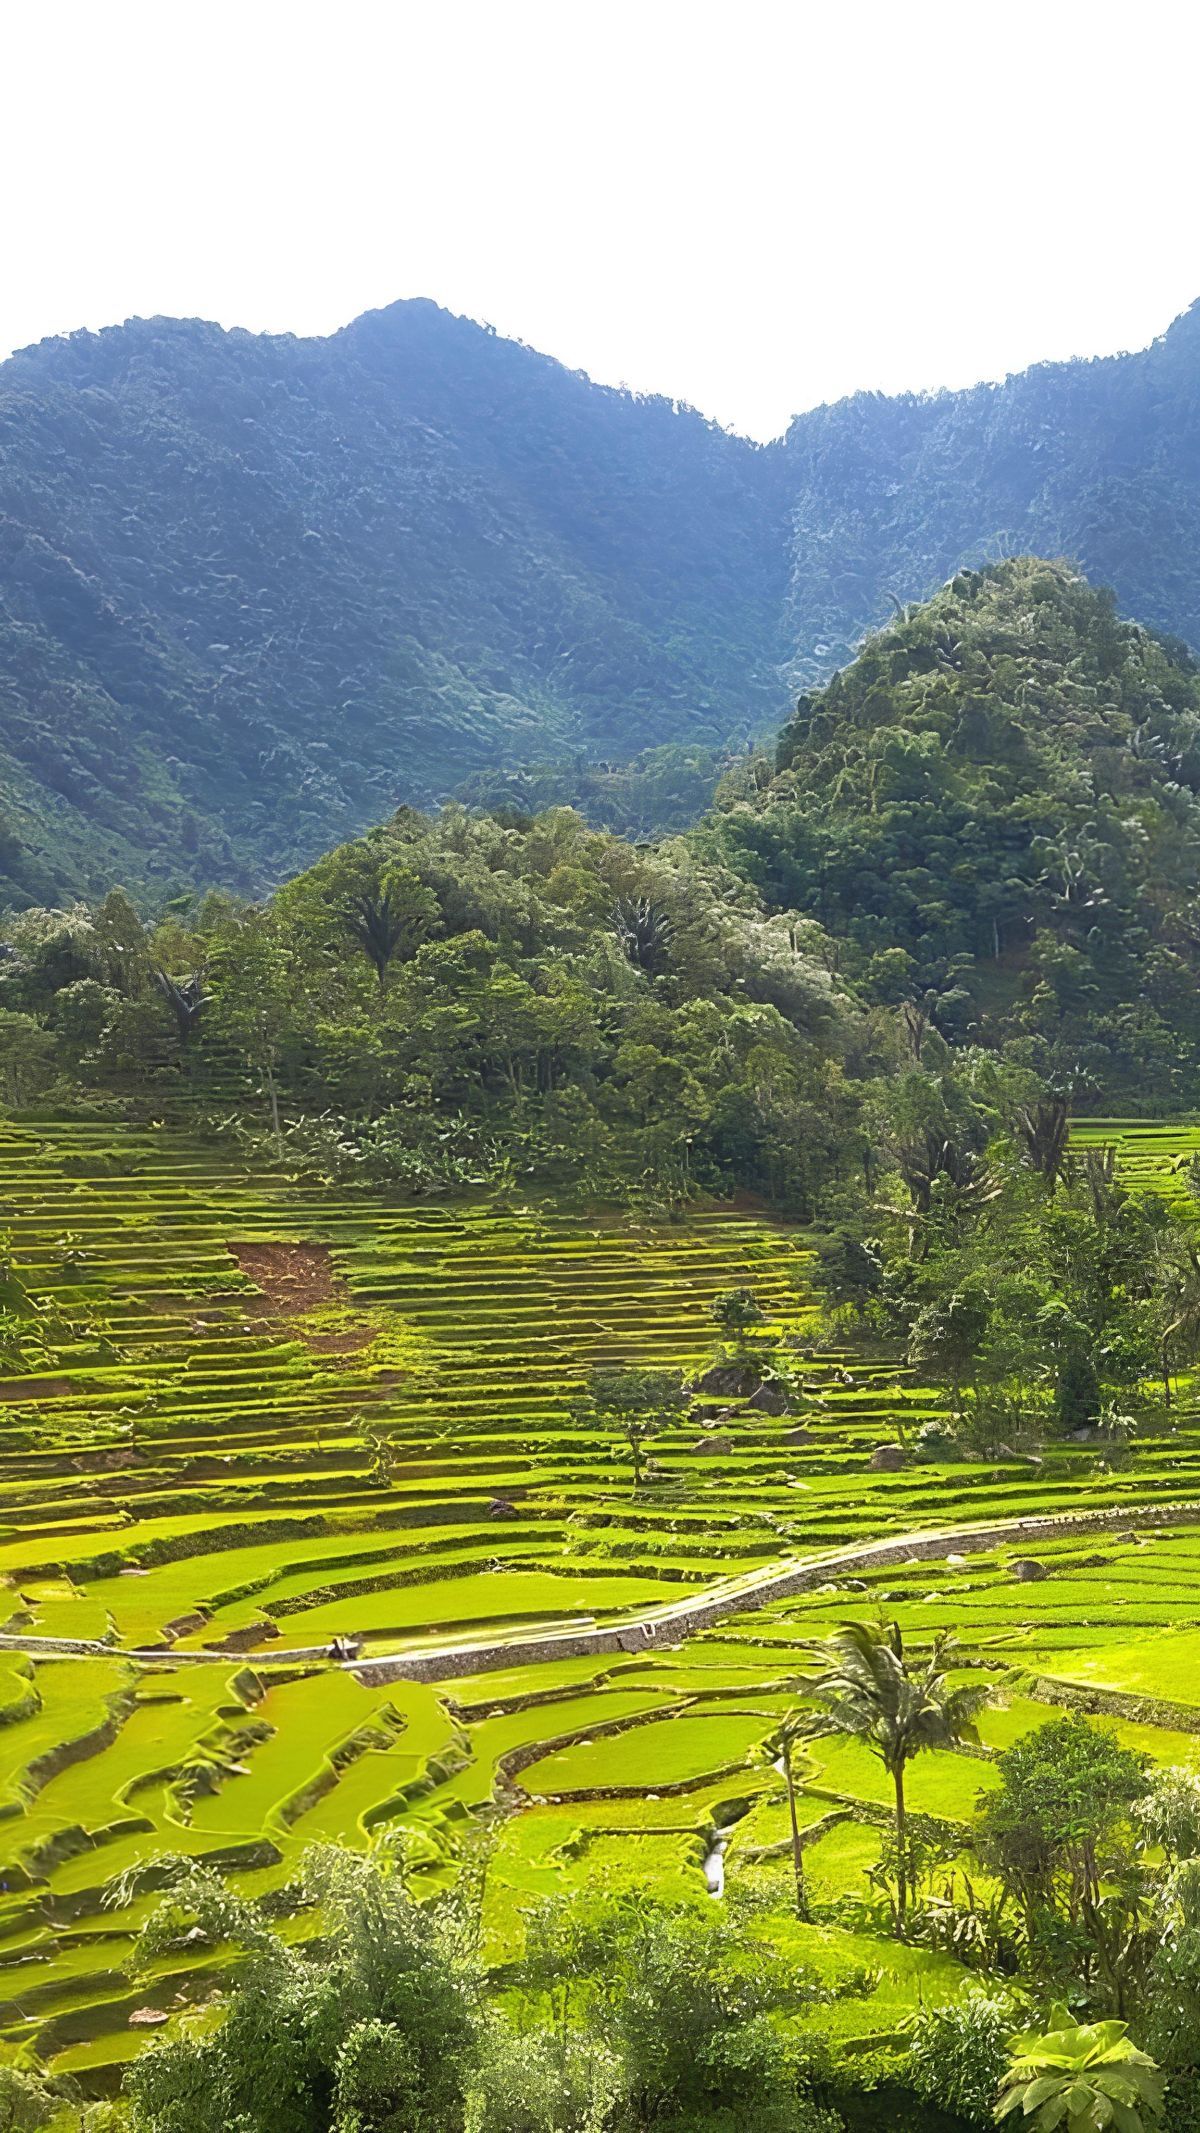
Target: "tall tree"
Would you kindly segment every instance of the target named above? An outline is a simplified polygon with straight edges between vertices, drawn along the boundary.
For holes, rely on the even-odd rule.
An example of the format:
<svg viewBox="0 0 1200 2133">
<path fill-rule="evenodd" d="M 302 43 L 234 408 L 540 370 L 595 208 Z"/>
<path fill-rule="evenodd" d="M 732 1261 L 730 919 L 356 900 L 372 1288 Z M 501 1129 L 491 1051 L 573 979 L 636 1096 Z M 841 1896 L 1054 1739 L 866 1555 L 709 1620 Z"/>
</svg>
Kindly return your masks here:
<svg viewBox="0 0 1200 2133">
<path fill-rule="evenodd" d="M 1021 1908 L 1031 1964 L 1047 1981 L 1063 1986 L 1081 1979 L 1101 1990 L 1110 2010 L 1122 2019 L 1129 2010 L 1130 1987 L 1142 1963 L 1145 1890 L 1138 1863 L 1142 1832 L 1133 1812 L 1148 1790 L 1148 1759 L 1122 1744 L 1112 1731 L 1070 1712 L 1031 1731 L 995 1758 L 1001 1784 L 984 1800 L 974 1836 L 981 1856 Z"/>
<path fill-rule="evenodd" d="M 810 1712 L 799 1710 L 788 1714 L 764 1744 L 763 1752 L 783 1774 L 788 1811 L 791 1852 L 797 1918 L 806 1922 L 810 1914 L 807 1882 L 798 1812 L 795 1766 L 796 1751 L 812 1732 L 812 1718 Z"/>
<path fill-rule="evenodd" d="M 573 1408 L 577 1420 L 617 1433 L 626 1443 L 633 1469 L 633 1494 L 638 1494 L 644 1476 L 649 1441 L 687 1408 L 688 1400 L 680 1372 L 673 1370 L 603 1368 L 591 1372 L 584 1392 Z"/>
<path fill-rule="evenodd" d="M 371 963 L 381 990 L 385 987 L 391 963 L 399 956 L 408 957 L 435 928 L 440 915 L 436 898 L 411 870 L 392 864 L 381 869 L 377 880 L 348 891 L 344 915 L 346 930 Z"/>
<path fill-rule="evenodd" d="M 911 1891 L 905 1782 L 908 1765 L 918 1754 L 977 1738 L 974 1719 L 990 1695 L 986 1687 L 952 1684 L 947 1673 L 956 1649 L 946 1636 L 937 1637 L 925 1658 L 914 1665 L 908 1659 L 898 1623 L 890 1626 L 848 1622 L 823 1647 L 824 1666 L 812 1689 L 829 1730 L 860 1738 L 882 1762 L 893 1783 L 897 1865 L 897 1935 L 904 1938 Z"/>
</svg>

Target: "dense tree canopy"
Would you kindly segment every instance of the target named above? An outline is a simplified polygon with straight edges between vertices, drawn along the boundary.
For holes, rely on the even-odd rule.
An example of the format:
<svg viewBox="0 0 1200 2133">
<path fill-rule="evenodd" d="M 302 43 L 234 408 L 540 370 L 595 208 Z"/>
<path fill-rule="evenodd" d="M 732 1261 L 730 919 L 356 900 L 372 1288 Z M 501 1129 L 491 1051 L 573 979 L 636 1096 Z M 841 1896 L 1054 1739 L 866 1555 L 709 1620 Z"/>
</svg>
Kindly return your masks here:
<svg viewBox="0 0 1200 2133">
<path fill-rule="evenodd" d="M 1194 556 L 1200 537 L 1196 439 L 1198 315 L 1187 314 L 1150 350 L 1102 362 L 1043 365 L 1001 385 L 919 397 L 865 394 L 798 416 L 786 439 L 758 447 L 671 401 L 609 390 L 477 324 L 420 301 L 393 305 L 321 340 L 227 332 L 199 321 L 153 319 L 47 341 L 0 366 L 0 724 L 0 901 L 50 901 L 124 881 L 159 904 L 186 884 L 256 893 L 397 804 L 435 802 L 476 776 L 492 802 L 522 765 L 542 765 L 520 806 L 576 801 L 614 828 L 679 827 L 682 805 L 704 805 L 702 776 L 621 780 L 620 764 L 647 747 L 724 748 L 772 731 L 787 702 L 782 673 L 819 683 L 899 601 L 927 597 L 953 570 L 1017 548 L 1072 555 L 1130 611 L 1200 647 Z"/>
<path fill-rule="evenodd" d="M 1062 566 L 1021 559 L 957 577 L 936 598 L 871 639 L 856 662 L 816 697 L 803 696 L 780 741 L 775 774 L 756 785 L 742 774 L 727 787 L 722 813 L 699 833 L 699 844 L 753 879 L 772 905 L 809 914 L 842 944 L 843 972 L 878 1002 L 914 1000 L 948 1037 L 1014 1042 L 1055 1081 L 1161 1103 L 1180 1093 L 1200 1047 L 1200 676 L 1188 654 L 1117 618 L 1111 599 Z"/>
<path fill-rule="evenodd" d="M 509 825 L 451 808 L 434 822 L 404 810 L 383 829 L 334 851 L 259 908 L 215 899 L 148 932 L 120 891 L 94 909 L 24 913 L 11 920 L 0 983 L 0 1069 L 30 1101 L 62 1083 L 245 1120 L 280 1152 L 348 1174 L 443 1186 L 527 1175 L 601 1195 L 748 1184 L 803 1213 L 838 1166 L 855 1099 L 842 1066 L 856 1014 L 829 976 L 816 930 L 765 917 L 752 890 L 679 844 L 645 851 L 587 827 L 568 809 Z"/>
<path fill-rule="evenodd" d="M 722 744 L 774 726 L 786 700 L 778 678 L 787 562 L 775 457 L 673 402 L 607 389 L 473 322 L 416 300 L 368 315 L 324 339 L 228 332 L 200 321 L 156 319 L 45 342 L 0 366 L 0 724 L 0 903 L 97 894 L 115 877 L 160 903 L 185 884 L 258 892 L 404 802 L 440 801 L 474 772 L 551 761 L 617 763 L 656 743 Z"/>
</svg>

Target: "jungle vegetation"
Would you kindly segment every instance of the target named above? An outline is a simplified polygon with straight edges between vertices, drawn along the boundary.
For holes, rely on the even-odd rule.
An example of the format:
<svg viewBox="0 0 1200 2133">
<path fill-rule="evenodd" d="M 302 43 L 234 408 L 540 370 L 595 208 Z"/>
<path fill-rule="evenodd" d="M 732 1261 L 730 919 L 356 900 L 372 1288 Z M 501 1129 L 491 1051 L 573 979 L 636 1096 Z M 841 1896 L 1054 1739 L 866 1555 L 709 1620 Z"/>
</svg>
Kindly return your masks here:
<svg viewBox="0 0 1200 2133">
<path fill-rule="evenodd" d="M 199 1947 L 238 1950 L 219 2021 L 198 2013 L 139 2054 L 114 2104 L 73 2101 L 70 2086 L 9 2068 L 0 2095 L 9 2127 L 101 2133 L 505 2133 L 864 2133 L 886 2122 L 902 2133 L 968 2133 L 1013 2115 L 1045 2133 L 1151 2133 L 1200 2125 L 1200 1983 L 1195 1926 L 1200 1784 L 1194 1770 L 1157 1767 L 1108 1728 L 1072 1713 L 1050 1720 L 998 1756 L 999 1784 L 983 1793 L 968 1835 L 972 1869 L 946 1898 L 947 1837 L 924 1817 L 908 1830 L 897 1787 L 897 1822 L 876 1878 L 892 1889 L 897 1935 L 915 1945 L 949 1948 L 979 1979 L 960 1997 L 913 2014 L 911 2049 L 838 2054 L 821 2024 L 846 1982 L 824 1968 L 822 1935 L 795 1938 L 771 1907 L 735 1887 L 723 1904 L 615 1881 L 526 1902 L 522 1954 L 496 1971 L 482 1953 L 489 1852 L 482 1838 L 451 1889 L 414 1899 L 401 1843 L 381 1842 L 366 1856 L 326 1844 L 307 1853 L 297 1897 L 318 1934 L 282 1933 L 267 1909 L 233 1891 L 215 1870 L 182 1859 L 164 1864 L 165 1887 L 140 1930 L 138 1966 Z M 925 1661 L 910 1662 L 894 1629 L 857 1626 L 827 1646 L 812 1726 L 833 1725 L 867 1741 L 890 1768 L 967 1733 L 989 1690 L 954 1688 Z"/>
<path fill-rule="evenodd" d="M 1187 652 L 1118 617 L 1112 599 L 1064 567 L 1022 557 L 980 572 L 962 572 L 924 607 L 897 616 L 821 694 L 802 697 L 780 740 L 773 769 L 731 777 L 695 843 L 755 883 L 768 904 L 813 919 L 839 944 L 838 972 L 866 1000 L 903 1009 L 912 1019 L 914 1048 L 928 1025 L 957 1045 L 978 1041 L 1030 1066 L 1083 1107 L 1176 1103 L 1196 1069 L 1200 1031 L 1196 1007 L 1200 938 L 1200 672 Z"/>
</svg>

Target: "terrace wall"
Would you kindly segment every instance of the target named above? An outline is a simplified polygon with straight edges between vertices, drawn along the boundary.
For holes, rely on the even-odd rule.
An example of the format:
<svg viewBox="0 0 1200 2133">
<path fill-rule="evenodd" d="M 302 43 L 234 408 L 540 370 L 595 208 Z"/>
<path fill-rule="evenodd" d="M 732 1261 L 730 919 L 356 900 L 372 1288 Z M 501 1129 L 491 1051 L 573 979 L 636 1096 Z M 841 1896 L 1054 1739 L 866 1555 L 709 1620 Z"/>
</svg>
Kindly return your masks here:
<svg viewBox="0 0 1200 2133">
<path fill-rule="evenodd" d="M 953 1554 L 970 1554 L 1013 1543 L 1038 1545 L 1078 1533 L 1152 1529 L 1200 1523 L 1200 1503 L 1185 1502 L 1135 1508 L 1120 1506 L 1087 1512 L 1034 1515 L 854 1544 L 814 1557 L 797 1559 L 632 1620 L 470 1645 L 443 1646 L 435 1650 L 412 1650 L 354 1662 L 354 1670 L 366 1683 L 405 1679 L 429 1682 L 522 1663 L 610 1653 L 636 1653 L 675 1643 L 734 1614 L 815 1589 L 836 1573 L 942 1559 Z"/>
<path fill-rule="evenodd" d="M 1034 1545 L 1089 1532 L 1155 1530 L 1200 1523 L 1200 1502 L 1181 1502 L 1142 1507 L 1118 1506 L 1086 1512 L 1037 1515 L 890 1537 L 879 1541 L 853 1544 L 812 1557 L 793 1559 L 632 1619 L 474 1642 L 413 1649 L 337 1663 L 368 1685 L 403 1680 L 429 1682 L 547 1660 L 620 1653 L 633 1654 L 673 1645 L 737 1613 L 816 1589 L 834 1574 L 946 1559 L 1015 1543 Z M 0 1650 L 16 1650 L 35 1657 L 125 1657 L 142 1664 L 205 1664 L 235 1656 L 229 1649 L 128 1649 L 101 1642 L 0 1633 Z M 242 1651 L 238 1656 L 255 1672 L 333 1664 L 325 1646 L 279 1653 Z"/>
</svg>

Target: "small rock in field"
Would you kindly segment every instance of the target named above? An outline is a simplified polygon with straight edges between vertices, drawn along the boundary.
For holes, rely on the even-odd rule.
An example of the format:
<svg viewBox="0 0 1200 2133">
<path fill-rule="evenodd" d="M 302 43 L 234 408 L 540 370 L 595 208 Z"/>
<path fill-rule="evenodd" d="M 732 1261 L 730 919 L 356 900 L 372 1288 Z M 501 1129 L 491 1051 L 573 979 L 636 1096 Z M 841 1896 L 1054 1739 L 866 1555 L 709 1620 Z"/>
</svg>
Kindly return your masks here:
<svg viewBox="0 0 1200 2133">
<path fill-rule="evenodd" d="M 910 1455 L 904 1447 L 892 1444 L 884 1444 L 878 1446 L 872 1451 L 869 1462 L 872 1469 L 879 1471 L 899 1471 L 908 1465 Z"/>
<path fill-rule="evenodd" d="M 776 1416 L 785 1414 L 788 1409 L 787 1396 L 779 1386 L 769 1381 L 760 1386 L 750 1397 L 748 1404 L 751 1408 Z"/>
</svg>

